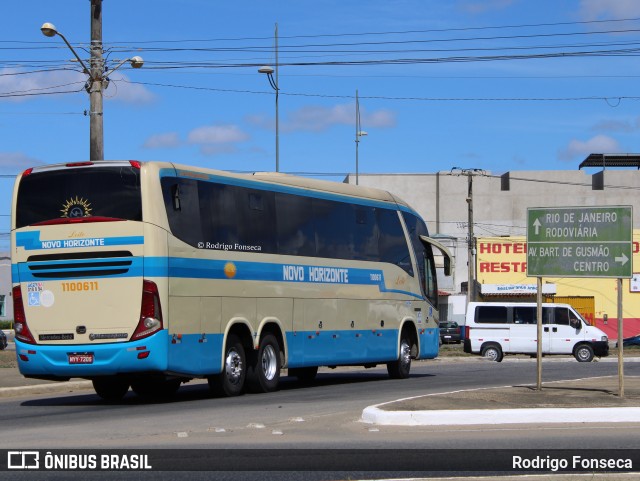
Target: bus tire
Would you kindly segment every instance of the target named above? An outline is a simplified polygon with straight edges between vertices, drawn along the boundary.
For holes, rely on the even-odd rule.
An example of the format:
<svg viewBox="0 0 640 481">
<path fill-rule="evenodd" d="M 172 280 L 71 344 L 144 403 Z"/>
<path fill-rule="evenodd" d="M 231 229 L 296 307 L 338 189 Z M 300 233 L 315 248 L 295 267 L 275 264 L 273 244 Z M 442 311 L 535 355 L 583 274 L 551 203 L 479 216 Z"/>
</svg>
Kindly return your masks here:
<svg viewBox="0 0 640 481">
<path fill-rule="evenodd" d="M 108 402 L 117 402 L 123 399 L 129 389 L 129 381 L 113 376 L 106 377 L 96 378 L 92 380 L 93 387 L 97 395 L 104 400 Z"/>
<path fill-rule="evenodd" d="M 277 390 L 279 385 L 281 361 L 280 356 L 280 347 L 276 337 L 272 334 L 267 334 L 261 339 L 258 351 L 253 353 L 247 369 L 247 388 L 252 392 L 272 392 Z"/>
<path fill-rule="evenodd" d="M 594 353 L 593 349 L 590 345 L 586 344 L 580 344 L 575 348 L 574 352 L 574 356 L 578 362 L 591 362 L 594 357 Z"/>
<path fill-rule="evenodd" d="M 178 380 L 148 379 L 140 380 L 132 382 L 131 387 L 132 389 L 138 396 L 151 399 L 162 398 L 166 399 L 174 396 L 180 387 L 182 381 Z"/>
<path fill-rule="evenodd" d="M 405 379 L 409 377 L 411 365 L 411 343 L 409 338 L 405 332 L 403 332 L 400 342 L 400 352 L 397 360 L 387 363 L 387 371 L 391 379 Z"/>
<path fill-rule="evenodd" d="M 245 382 L 247 365 L 245 351 L 241 341 L 235 334 L 229 334 L 224 353 L 224 358 L 223 371 L 219 374 L 208 378 L 209 388 L 216 394 L 228 396 L 237 396 L 243 393 Z"/>
<path fill-rule="evenodd" d="M 482 347 L 481 355 L 485 358 L 492 361 L 499 362 L 503 360 L 504 355 L 499 345 L 493 344 L 489 344 Z"/>
<path fill-rule="evenodd" d="M 318 370 L 318 366 L 310 366 L 312 367 L 292 368 L 288 369 L 288 375 L 292 376 L 297 378 L 299 382 L 307 384 L 308 383 L 312 383 L 315 379 L 317 375 Z"/>
</svg>

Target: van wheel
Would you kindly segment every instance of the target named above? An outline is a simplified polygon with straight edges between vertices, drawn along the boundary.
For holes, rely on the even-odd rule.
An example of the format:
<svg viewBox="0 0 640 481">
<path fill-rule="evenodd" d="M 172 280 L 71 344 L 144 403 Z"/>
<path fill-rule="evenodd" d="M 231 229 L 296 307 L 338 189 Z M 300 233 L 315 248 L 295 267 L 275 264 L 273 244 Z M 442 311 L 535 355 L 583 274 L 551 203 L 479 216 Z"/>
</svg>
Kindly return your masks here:
<svg viewBox="0 0 640 481">
<path fill-rule="evenodd" d="M 591 346 L 587 344 L 582 344 L 577 346 L 574 352 L 574 356 L 578 362 L 591 362 L 594 356 L 594 352 Z"/>
<path fill-rule="evenodd" d="M 387 363 L 387 371 L 391 379 L 405 379 L 409 377 L 411 365 L 411 352 L 410 341 L 406 334 L 403 333 L 400 344 L 400 353 L 398 359 L 395 361 Z"/>
<path fill-rule="evenodd" d="M 482 349 L 481 355 L 486 358 L 492 361 L 499 362 L 503 361 L 503 353 L 499 346 L 493 345 L 488 345 Z"/>
<path fill-rule="evenodd" d="M 279 344 L 276 338 L 273 334 L 267 334 L 261 340 L 257 354 L 252 354 L 250 364 L 248 367 L 246 380 L 248 389 L 252 392 L 272 392 L 277 390 L 280 377 L 280 368 L 281 364 L 280 357 L 280 349 Z"/>
</svg>

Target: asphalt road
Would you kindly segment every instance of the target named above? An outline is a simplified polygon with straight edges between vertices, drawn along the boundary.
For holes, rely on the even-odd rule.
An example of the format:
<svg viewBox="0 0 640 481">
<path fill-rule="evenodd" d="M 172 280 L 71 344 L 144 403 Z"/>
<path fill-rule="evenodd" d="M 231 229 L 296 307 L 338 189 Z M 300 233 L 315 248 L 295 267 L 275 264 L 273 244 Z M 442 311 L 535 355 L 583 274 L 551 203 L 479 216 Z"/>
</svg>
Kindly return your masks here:
<svg viewBox="0 0 640 481">
<path fill-rule="evenodd" d="M 130 392 L 121 405 L 104 404 L 92 391 L 0 399 L 0 409 L 3 414 L 0 448 L 133 448 L 263 448 L 267 447 L 328 449 L 363 448 L 488 448 L 540 448 L 563 449 L 640 448 L 639 423 L 631 425 L 608 425 L 605 418 L 602 424 L 588 425 L 573 424 L 544 426 L 418 427 L 376 426 L 360 422 L 361 411 L 367 406 L 397 399 L 425 394 L 483 387 L 535 383 L 536 364 L 530 361 L 494 363 L 476 360 L 465 362 L 441 360 L 414 363 L 409 380 L 389 380 L 385 369 L 322 371 L 313 387 L 304 387 L 285 377 L 281 390 L 275 393 L 226 398 L 210 398 L 206 384 L 192 383 L 183 386 L 175 399 L 169 402 L 145 403 Z M 618 369 L 614 362 L 582 363 L 569 362 L 544 362 L 543 381 L 549 381 L 615 375 Z M 640 363 L 629 363 L 624 370 L 628 376 L 640 376 Z"/>
</svg>

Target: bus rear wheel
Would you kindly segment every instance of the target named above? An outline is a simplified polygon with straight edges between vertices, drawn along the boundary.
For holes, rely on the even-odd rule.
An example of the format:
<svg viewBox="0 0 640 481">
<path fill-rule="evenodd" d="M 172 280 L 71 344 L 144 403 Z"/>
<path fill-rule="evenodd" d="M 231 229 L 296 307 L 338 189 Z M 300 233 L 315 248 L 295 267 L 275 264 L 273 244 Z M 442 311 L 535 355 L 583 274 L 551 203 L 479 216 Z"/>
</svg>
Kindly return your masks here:
<svg viewBox="0 0 640 481">
<path fill-rule="evenodd" d="M 148 379 L 140 380 L 132 382 L 131 388 L 138 396 L 151 399 L 158 398 L 169 398 L 175 395 L 181 384 L 180 380 Z"/>
<path fill-rule="evenodd" d="M 273 334 L 267 334 L 261 339 L 258 351 L 253 356 L 247 371 L 247 386 L 250 391 L 255 392 L 272 392 L 277 390 L 280 378 L 280 368 L 281 364 L 279 343 Z"/>
<path fill-rule="evenodd" d="M 108 402 L 117 402 L 123 399 L 129 389 L 129 381 L 115 377 L 103 377 L 101 378 L 97 378 L 92 380 L 93 387 L 99 397 Z"/>
<path fill-rule="evenodd" d="M 245 351 L 242 343 L 236 334 L 229 334 L 225 350 L 224 359 L 223 371 L 219 374 L 208 378 L 209 387 L 214 394 L 229 396 L 236 396 L 243 393 L 245 382 L 247 365 Z"/>
<path fill-rule="evenodd" d="M 312 367 L 293 368 L 289 368 L 288 373 L 289 376 L 292 376 L 297 378 L 299 382 L 307 384 L 312 383 L 315 379 L 317 375 L 318 371 L 318 366 L 310 366 Z"/>
<path fill-rule="evenodd" d="M 400 343 L 400 351 L 398 359 L 392 362 L 387 363 L 387 371 L 391 379 L 405 379 L 409 377 L 411 365 L 411 352 L 410 341 L 406 334 L 403 333 Z"/>
</svg>

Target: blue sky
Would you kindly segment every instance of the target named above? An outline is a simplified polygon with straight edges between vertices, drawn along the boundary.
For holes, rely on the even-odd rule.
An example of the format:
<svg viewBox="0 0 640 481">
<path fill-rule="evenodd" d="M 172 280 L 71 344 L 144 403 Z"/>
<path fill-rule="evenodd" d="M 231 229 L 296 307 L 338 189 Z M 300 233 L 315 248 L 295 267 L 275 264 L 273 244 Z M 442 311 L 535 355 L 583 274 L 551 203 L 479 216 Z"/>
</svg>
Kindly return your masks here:
<svg viewBox="0 0 640 481">
<path fill-rule="evenodd" d="M 135 55 L 144 57 L 143 69 L 122 68 L 111 75 L 104 102 L 105 159 L 165 160 L 227 170 L 256 171 L 275 169 L 275 97 L 265 75 L 257 73 L 259 65 L 274 65 L 274 26 L 278 24 L 279 64 L 280 171 L 310 174 L 332 173 L 336 181 L 355 169 L 355 91 L 359 92 L 362 129 L 368 133 L 359 144 L 360 173 L 433 172 L 459 167 L 484 169 L 497 174 L 511 170 L 573 170 L 590 152 L 638 152 L 640 125 L 639 79 L 640 3 L 636 0 L 315 0 L 221 2 L 210 0 L 103 0 L 103 41 L 108 66 Z M 90 35 L 90 0 L 32 0 L 28 2 L 9 2 L 3 7 L 0 54 L 0 250 L 7 250 L 12 176 L 33 165 L 86 160 L 89 155 L 88 95 L 82 89 L 85 77 L 60 37 L 46 38 L 39 32 L 43 22 L 52 22 L 86 60 Z"/>
</svg>

